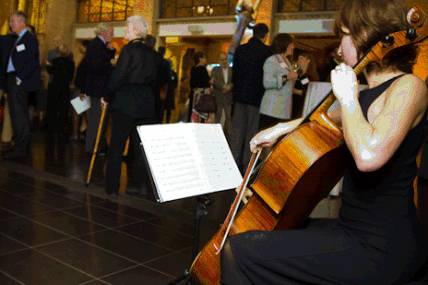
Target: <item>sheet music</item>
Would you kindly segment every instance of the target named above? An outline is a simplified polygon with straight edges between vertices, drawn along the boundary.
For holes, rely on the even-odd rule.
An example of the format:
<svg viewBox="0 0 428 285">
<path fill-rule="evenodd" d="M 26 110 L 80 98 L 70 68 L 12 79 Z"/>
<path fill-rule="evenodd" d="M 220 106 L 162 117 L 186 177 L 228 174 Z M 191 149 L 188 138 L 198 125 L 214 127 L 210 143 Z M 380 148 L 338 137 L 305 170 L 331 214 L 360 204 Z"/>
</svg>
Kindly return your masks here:
<svg viewBox="0 0 428 285">
<path fill-rule="evenodd" d="M 303 114 L 305 116 L 311 112 L 332 89 L 331 84 L 330 82 L 310 82 L 308 86 L 304 103 Z"/>
<path fill-rule="evenodd" d="M 331 83 L 329 82 L 310 82 L 308 86 L 304 103 L 303 113 L 303 117 L 307 115 L 320 103 L 322 99 L 326 97 L 332 89 Z M 369 86 L 365 85 L 361 85 L 360 83 L 359 88 L 360 91 L 365 89 Z M 336 104 L 337 102 L 333 103 Z"/>
<path fill-rule="evenodd" d="M 91 104 L 90 97 L 86 96 L 82 101 L 79 96 L 71 100 L 70 102 L 72 105 L 77 114 L 80 114 L 88 110 L 91 106 Z"/>
<path fill-rule="evenodd" d="M 222 130 L 221 125 L 217 124 L 187 124 L 180 123 L 176 124 L 148 125 L 137 127 L 149 165 L 159 198 L 161 202 L 235 188 L 241 184 L 242 177 L 236 165 Z"/>
</svg>

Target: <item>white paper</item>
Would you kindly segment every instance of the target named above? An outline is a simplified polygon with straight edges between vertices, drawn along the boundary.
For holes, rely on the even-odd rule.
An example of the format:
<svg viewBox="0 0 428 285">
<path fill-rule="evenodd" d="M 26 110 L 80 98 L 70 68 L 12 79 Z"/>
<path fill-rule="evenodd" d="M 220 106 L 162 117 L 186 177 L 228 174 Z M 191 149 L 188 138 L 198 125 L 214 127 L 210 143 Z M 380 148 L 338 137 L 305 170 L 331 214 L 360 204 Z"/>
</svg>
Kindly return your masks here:
<svg viewBox="0 0 428 285">
<path fill-rule="evenodd" d="M 303 114 L 305 116 L 309 114 L 321 101 L 330 92 L 332 88 L 330 82 L 310 82 L 307 90 L 304 103 Z"/>
<path fill-rule="evenodd" d="M 72 105 L 77 114 L 80 114 L 88 110 L 91 106 L 91 104 L 90 97 L 86 96 L 82 101 L 79 96 L 71 100 L 70 102 Z"/>
<path fill-rule="evenodd" d="M 149 165 L 156 188 L 160 202 L 162 202 L 236 188 L 242 183 L 242 177 L 232 155 L 220 124 L 212 124 L 178 123 L 176 124 L 150 125 L 138 126 L 137 128 Z"/>
<path fill-rule="evenodd" d="M 303 112 L 303 116 L 305 116 L 309 114 L 321 101 L 324 98 L 331 92 L 332 88 L 331 83 L 329 82 L 310 82 L 308 86 L 308 87 L 305 98 Z M 367 85 L 361 85 L 360 83 L 359 88 L 360 92 L 361 91 L 367 88 Z"/>
</svg>

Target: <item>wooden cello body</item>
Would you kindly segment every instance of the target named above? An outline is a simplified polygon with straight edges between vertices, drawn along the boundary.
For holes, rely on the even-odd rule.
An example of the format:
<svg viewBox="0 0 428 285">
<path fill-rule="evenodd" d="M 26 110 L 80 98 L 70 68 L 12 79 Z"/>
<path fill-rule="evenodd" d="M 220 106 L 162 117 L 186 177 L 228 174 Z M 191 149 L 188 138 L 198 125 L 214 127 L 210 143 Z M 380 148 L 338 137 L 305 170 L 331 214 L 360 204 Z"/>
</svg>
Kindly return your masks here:
<svg viewBox="0 0 428 285">
<path fill-rule="evenodd" d="M 346 150 L 343 146 L 343 138 L 341 133 L 323 126 L 325 122 L 312 121 L 301 126 L 282 140 L 273 150 L 270 155 L 279 159 L 267 159 L 259 173 L 257 178 L 252 188 L 256 193 L 240 211 L 233 224 L 230 234 L 233 235 L 253 230 L 275 230 L 295 228 L 302 226 L 314 207 L 325 197 L 341 177 L 344 169 L 344 158 L 347 157 Z M 220 276 L 220 255 L 216 253 L 225 231 L 218 231 L 203 249 L 193 263 L 191 273 L 195 283 L 204 284 L 219 284 Z"/>
<path fill-rule="evenodd" d="M 330 94 L 310 116 L 305 123 L 283 138 L 273 149 L 262 165 L 254 182 L 251 187 L 255 193 L 238 213 L 231 227 L 230 235 L 256 230 L 269 231 L 296 228 L 303 226 L 307 218 L 315 206 L 326 196 L 341 177 L 351 156 L 345 147 L 342 133 L 338 127 L 327 115 L 328 110 L 335 100 L 334 95 Z M 222 227 L 205 246 L 195 259 L 190 270 L 191 280 L 196 284 L 220 284 L 220 256 L 219 251 L 226 228 Z M 381 60 L 390 51 L 398 47 L 421 42 L 428 36 L 428 28 L 423 11 L 416 9 L 414 13 L 419 18 L 416 27 L 417 37 L 409 39 L 407 31 L 402 31 L 394 33 L 388 36 L 394 38 L 394 43 L 386 45 L 380 41 L 371 50 L 354 68 L 355 73 L 360 74 L 368 63 Z"/>
</svg>

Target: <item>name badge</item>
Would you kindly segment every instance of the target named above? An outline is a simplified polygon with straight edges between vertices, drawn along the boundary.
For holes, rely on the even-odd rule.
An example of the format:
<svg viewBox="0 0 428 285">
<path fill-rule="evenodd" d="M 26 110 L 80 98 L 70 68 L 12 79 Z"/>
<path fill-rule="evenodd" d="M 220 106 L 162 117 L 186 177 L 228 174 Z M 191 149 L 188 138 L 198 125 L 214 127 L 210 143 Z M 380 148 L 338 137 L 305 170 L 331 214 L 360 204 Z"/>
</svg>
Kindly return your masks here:
<svg viewBox="0 0 428 285">
<path fill-rule="evenodd" d="M 19 52 L 26 50 L 25 45 L 23 44 L 18 45 L 16 48 L 18 53 Z"/>
<path fill-rule="evenodd" d="M 308 78 L 307 77 L 301 80 L 301 84 L 304 85 L 308 84 L 310 82 Z"/>
</svg>

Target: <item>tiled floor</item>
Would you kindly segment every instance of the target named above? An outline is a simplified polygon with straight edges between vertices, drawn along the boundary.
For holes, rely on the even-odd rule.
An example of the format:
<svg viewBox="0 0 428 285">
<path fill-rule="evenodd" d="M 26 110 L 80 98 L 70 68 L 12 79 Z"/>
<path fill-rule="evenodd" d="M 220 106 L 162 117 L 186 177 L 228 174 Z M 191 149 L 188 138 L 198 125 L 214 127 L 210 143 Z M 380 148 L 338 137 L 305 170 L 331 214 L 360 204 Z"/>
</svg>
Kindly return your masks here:
<svg viewBox="0 0 428 285">
<path fill-rule="evenodd" d="M 125 187 L 121 188 L 120 199 L 113 201 L 108 200 L 103 191 L 103 178 L 104 158 L 97 158 L 92 184 L 87 188 L 83 184 L 90 155 L 83 153 L 83 145 L 79 143 L 64 143 L 38 131 L 33 138 L 32 156 L 24 161 L 0 161 L 0 284 L 153 284 L 166 284 L 182 274 L 191 263 L 192 245 L 194 198 L 161 205 L 155 202 L 153 197 L 140 198 L 130 197 L 124 194 Z M 215 195 L 214 215 L 207 218 L 202 231 L 205 240 L 212 235 L 227 208 L 226 203 L 216 203 L 233 198 L 230 192 Z M 123 180 L 128 183 L 128 176 L 124 175 Z M 129 187 L 135 187 L 130 182 Z"/>
<path fill-rule="evenodd" d="M 38 187 L 20 181 L 21 174 L 8 175 L 8 170 L 3 168 L 1 178 L 2 184 L 0 191 L 0 284 L 120 284 L 165 284 L 186 268 L 190 261 L 191 236 L 184 232 L 192 226 L 178 220 L 174 221 L 175 227 L 168 227 L 172 222 L 165 217 L 103 200 L 90 195 L 76 192 L 70 198 L 63 194 L 69 190 L 64 189 L 62 194 L 42 186 L 44 181 L 38 181 Z M 172 256 L 184 256 L 173 260 L 175 267 L 170 267 L 166 262 Z M 22 176 L 24 182 L 29 177 Z"/>
<path fill-rule="evenodd" d="M 0 284 L 34 284 L 38 285 L 65 284 L 166 284 L 182 274 L 191 263 L 195 199 L 191 198 L 165 204 L 160 204 L 154 201 L 153 197 L 137 198 L 123 194 L 124 186 L 119 198 L 113 201 L 107 200 L 103 190 L 103 158 L 97 160 L 92 184 L 87 189 L 83 183 L 86 173 L 89 156 L 83 152 L 83 145 L 79 143 L 65 143 L 51 138 L 38 131 L 34 137 L 31 157 L 25 160 L 16 162 L 0 161 Z M 222 221 L 234 195 L 232 191 L 212 195 L 213 205 L 209 207 L 209 214 L 202 221 L 201 243 L 207 241 Z M 319 216 L 334 216 L 337 211 L 337 201 L 327 201 L 315 212 Z M 131 182 L 129 187 L 134 187 Z"/>
</svg>

